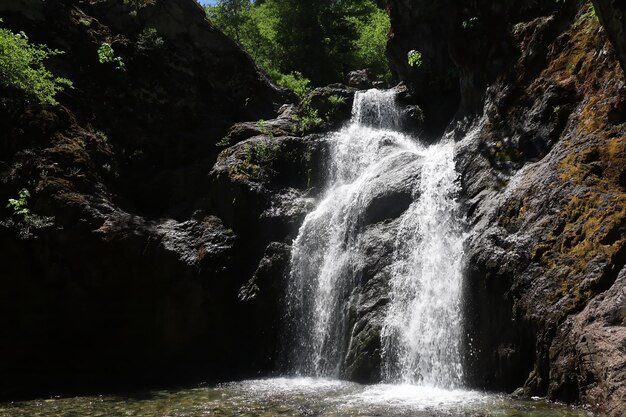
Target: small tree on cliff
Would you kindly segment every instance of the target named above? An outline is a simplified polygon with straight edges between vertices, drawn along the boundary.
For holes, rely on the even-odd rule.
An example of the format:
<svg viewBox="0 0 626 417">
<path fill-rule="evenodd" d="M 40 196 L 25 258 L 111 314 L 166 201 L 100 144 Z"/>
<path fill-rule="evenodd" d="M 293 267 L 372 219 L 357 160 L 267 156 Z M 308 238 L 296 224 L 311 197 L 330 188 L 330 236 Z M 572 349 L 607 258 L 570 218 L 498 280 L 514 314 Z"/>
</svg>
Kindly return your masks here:
<svg viewBox="0 0 626 417">
<path fill-rule="evenodd" d="M 71 81 L 64 78 L 56 77 L 45 67 L 44 62 L 50 57 L 61 54 L 61 51 L 51 49 L 44 45 L 38 45 L 30 43 L 28 37 L 23 32 L 15 33 L 9 30 L 0 28 L 0 85 L 19 90 L 25 93 L 28 100 L 33 99 L 45 104 L 56 104 L 55 94 L 72 85 Z"/>
</svg>

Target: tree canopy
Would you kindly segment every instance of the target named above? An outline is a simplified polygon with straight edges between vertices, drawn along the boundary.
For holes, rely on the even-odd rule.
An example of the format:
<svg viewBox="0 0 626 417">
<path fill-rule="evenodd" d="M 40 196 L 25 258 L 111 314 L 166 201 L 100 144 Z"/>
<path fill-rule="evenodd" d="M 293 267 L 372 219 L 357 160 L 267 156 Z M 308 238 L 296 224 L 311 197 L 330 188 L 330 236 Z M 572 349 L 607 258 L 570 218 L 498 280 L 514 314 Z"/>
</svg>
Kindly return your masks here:
<svg viewBox="0 0 626 417">
<path fill-rule="evenodd" d="M 220 0 L 216 6 L 206 6 L 209 19 L 219 28 L 236 41 L 251 55 L 258 65 L 270 74 L 278 84 L 293 88 L 294 81 L 300 89 L 309 79 L 312 85 L 321 85 L 341 81 L 349 70 L 369 67 L 379 78 L 390 79 L 390 74 L 384 52 L 390 25 L 388 15 L 372 0 L 258 0 L 254 2 L 247 0 Z"/>
</svg>

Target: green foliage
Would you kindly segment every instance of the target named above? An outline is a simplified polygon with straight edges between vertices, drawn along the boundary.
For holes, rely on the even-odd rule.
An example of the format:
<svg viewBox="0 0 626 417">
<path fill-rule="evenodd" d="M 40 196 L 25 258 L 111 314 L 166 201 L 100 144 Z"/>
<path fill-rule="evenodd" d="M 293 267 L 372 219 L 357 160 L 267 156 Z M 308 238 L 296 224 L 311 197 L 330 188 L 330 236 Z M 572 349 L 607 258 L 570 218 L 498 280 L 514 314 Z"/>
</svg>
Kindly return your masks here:
<svg viewBox="0 0 626 417">
<path fill-rule="evenodd" d="M 277 85 L 291 89 L 299 98 L 301 101 L 311 90 L 310 85 L 311 81 L 303 76 L 300 72 L 295 71 L 288 74 L 283 74 L 277 73 L 275 78 Z"/>
<path fill-rule="evenodd" d="M 268 127 L 267 123 L 265 120 L 261 119 L 257 123 L 260 133 L 264 135 L 271 139 L 275 138 L 274 137 L 272 130 Z"/>
<path fill-rule="evenodd" d="M 243 27 L 250 19 L 249 12 L 251 5 L 250 0 L 220 0 L 217 6 L 207 6 L 206 9 L 210 20 L 227 34 L 238 42 L 242 41 Z"/>
<path fill-rule="evenodd" d="M 28 206 L 28 198 L 30 198 L 30 192 L 26 189 L 22 189 L 19 193 L 16 199 L 10 198 L 6 207 L 12 211 L 12 217 L 4 220 L 0 221 L 0 226 L 15 228 L 22 239 L 33 237 L 32 230 L 48 227 L 54 224 L 54 217 L 46 217 L 32 214 Z"/>
<path fill-rule="evenodd" d="M 27 199 L 31 196 L 27 189 L 22 189 L 19 193 L 17 199 L 9 199 L 6 207 L 12 209 L 14 215 L 15 214 L 22 215 L 26 215 L 30 213 L 30 211 L 27 207 L 28 203 Z"/>
<path fill-rule="evenodd" d="M 321 85 L 341 81 L 346 73 L 351 70 L 368 67 L 378 76 L 389 79 L 390 74 L 384 54 L 389 22 L 386 12 L 376 7 L 372 0 L 270 0 L 251 2 L 247 0 L 220 0 L 217 6 L 205 6 L 209 20 L 226 34 L 240 43 L 260 67 L 264 69 L 278 84 L 294 89 L 301 98 L 309 84 L 303 86 L 304 80 L 310 80 L 311 85 Z"/>
<path fill-rule="evenodd" d="M 115 56 L 115 52 L 110 43 L 102 43 L 97 52 L 100 63 L 113 63 L 118 70 L 124 70 L 125 65 L 121 57 Z"/>
<path fill-rule="evenodd" d="M 141 51 L 146 51 L 161 48 L 164 44 L 163 38 L 159 36 L 157 30 L 154 28 L 145 28 L 139 35 L 137 41 L 137 48 Z"/>
<path fill-rule="evenodd" d="M 574 23 L 574 27 L 580 26 L 582 23 L 589 19 L 597 19 L 597 16 L 595 8 L 592 2 L 589 2 L 586 11 L 580 15 L 576 21 Z"/>
<path fill-rule="evenodd" d="M 330 95 L 328 98 L 329 103 L 333 106 L 336 107 L 342 105 L 346 103 L 346 101 L 345 97 L 343 97 L 336 95 Z"/>
<path fill-rule="evenodd" d="M 319 127 L 323 124 L 324 120 L 319 116 L 318 110 L 313 108 L 308 102 L 304 102 L 301 108 L 300 112 L 295 118 L 299 132 L 304 134 L 310 132 Z"/>
<path fill-rule="evenodd" d="M 265 164 L 271 160 L 276 154 L 278 150 L 278 144 L 272 144 L 266 141 L 262 141 L 253 145 L 249 144 L 245 144 L 245 162 L 256 165 Z"/>
<path fill-rule="evenodd" d="M 46 104 L 57 104 L 55 97 L 57 93 L 72 85 L 71 81 L 65 78 L 56 77 L 44 66 L 43 62 L 50 57 L 61 54 L 60 50 L 54 50 L 44 45 L 31 44 L 27 36 L 22 32 L 16 34 L 6 29 L 0 28 L 0 84 L 6 87 L 16 88 L 24 92 L 30 98 Z"/>
<path fill-rule="evenodd" d="M 408 63 L 411 67 L 420 67 L 423 63 L 422 58 L 422 54 L 419 52 L 415 50 L 410 50 L 407 55 Z"/>
<path fill-rule="evenodd" d="M 356 20 L 357 29 L 359 34 L 354 43 L 357 62 L 354 68 L 369 68 L 378 77 L 386 81 L 391 81 L 391 74 L 385 52 L 388 34 L 390 30 L 390 20 L 385 10 L 374 9 L 369 18 L 363 21 Z"/>
</svg>

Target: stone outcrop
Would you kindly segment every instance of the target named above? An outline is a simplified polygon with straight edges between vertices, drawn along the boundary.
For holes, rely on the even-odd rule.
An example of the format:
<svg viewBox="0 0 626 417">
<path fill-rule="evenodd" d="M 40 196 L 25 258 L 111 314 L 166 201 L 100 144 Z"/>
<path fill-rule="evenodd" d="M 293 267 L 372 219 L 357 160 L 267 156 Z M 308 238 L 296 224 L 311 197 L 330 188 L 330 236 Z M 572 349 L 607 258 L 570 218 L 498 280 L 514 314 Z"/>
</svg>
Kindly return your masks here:
<svg viewBox="0 0 626 417">
<path fill-rule="evenodd" d="M 14 92 L 0 91 L 0 202 L 17 196 L 21 188 L 29 189 L 29 217 L 0 206 L 0 242 L 4 281 L 0 285 L 4 331 L 12 336 L 2 344 L 0 398 L 7 399 L 33 395 L 70 393 L 190 380 L 215 380 L 271 369 L 275 338 L 271 328 L 259 332 L 259 322 L 275 322 L 274 312 L 265 308 L 269 300 L 275 300 L 278 281 L 269 282 L 261 260 L 272 256 L 270 241 L 287 241 L 302 208 L 272 212 L 271 192 L 252 181 L 227 183 L 229 194 L 258 196 L 256 216 L 269 212 L 262 226 L 249 227 L 256 219 L 236 221 L 229 210 L 238 210 L 241 200 L 232 207 L 217 204 L 223 191 L 211 174 L 223 137 L 233 123 L 246 120 L 270 119 L 273 125 L 284 124 L 282 119 L 272 120 L 291 94 L 276 88 L 237 45 L 209 24 L 201 7 L 192 0 L 156 1 L 130 5 L 120 1 L 49 1 L 0 1 L 3 26 L 27 33 L 29 39 L 65 51 L 47 63 L 53 73 L 72 79 L 75 87 L 59 95 L 60 106 L 44 106 L 28 103 Z M 271 189 L 296 201 L 317 175 L 285 158 L 307 150 L 307 140 L 296 138 L 278 144 L 285 153 Z M 255 272 L 259 279 L 259 303 L 239 300 L 240 289 Z M 108 42 L 124 63 L 124 69 L 98 61 L 98 48 Z M 243 150 L 237 157 L 254 173 L 256 158 L 269 163 L 269 153 Z M 302 190 L 290 192 L 289 186 L 302 186 Z M 306 177 L 297 179 L 296 169 Z"/>
<path fill-rule="evenodd" d="M 453 73 L 459 79 L 454 122 L 448 129 L 459 139 L 457 156 L 469 231 L 466 293 L 469 383 L 480 388 L 516 390 L 518 394 L 547 396 L 554 399 L 591 405 L 604 415 L 618 417 L 626 405 L 623 390 L 625 370 L 623 307 L 624 284 L 621 279 L 626 262 L 624 165 L 626 132 L 623 122 L 624 82 L 619 5 L 610 1 L 598 8 L 604 28 L 589 3 L 478 2 L 464 8 L 452 3 L 388 1 L 395 24 L 388 50 L 395 72 L 417 96 L 431 77 L 429 68 L 437 68 L 437 73 Z M 408 50 L 422 48 L 424 68 L 410 68 L 404 59 Z M 426 125 L 437 125 L 430 112 L 425 108 Z"/>
</svg>

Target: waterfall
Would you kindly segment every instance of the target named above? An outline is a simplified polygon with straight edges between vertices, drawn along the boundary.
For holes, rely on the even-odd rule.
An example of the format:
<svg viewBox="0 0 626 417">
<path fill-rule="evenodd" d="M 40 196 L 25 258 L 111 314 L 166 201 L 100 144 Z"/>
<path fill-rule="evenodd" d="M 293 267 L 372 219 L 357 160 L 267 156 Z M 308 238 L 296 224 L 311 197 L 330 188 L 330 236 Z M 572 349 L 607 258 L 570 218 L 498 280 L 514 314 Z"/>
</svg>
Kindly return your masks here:
<svg viewBox="0 0 626 417">
<path fill-rule="evenodd" d="M 462 384 L 463 375 L 460 344 L 462 336 L 461 304 L 462 290 L 463 234 L 460 229 L 454 197 L 458 191 L 457 174 L 455 170 L 453 142 L 445 142 L 426 149 L 420 186 L 420 198 L 412 204 L 403 217 L 396 244 L 391 282 L 391 301 L 383 329 L 384 351 L 384 374 L 387 379 L 439 387 L 455 387 Z"/>
<path fill-rule="evenodd" d="M 463 382 L 460 355 L 461 324 L 460 309 L 462 276 L 463 238 L 456 213 L 457 176 L 453 159 L 454 145 L 450 140 L 426 147 L 414 139 L 399 132 L 401 114 L 392 91 L 370 90 L 356 94 L 350 124 L 329 137 L 331 148 L 330 177 L 326 191 L 316 209 L 307 216 L 293 244 L 289 285 L 287 289 L 287 313 L 294 345 L 290 347 L 291 364 L 299 375 L 335 377 L 340 374 L 350 337 L 349 320 L 349 300 L 360 283 L 359 267 L 367 257 L 361 240 L 367 210 L 376 196 L 393 187 L 409 186 L 413 201 L 397 220 L 389 277 L 390 299 L 381 333 L 383 374 L 388 381 L 418 383 L 442 387 L 453 387 Z"/>
</svg>

